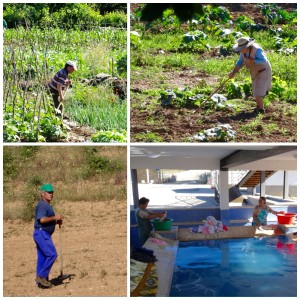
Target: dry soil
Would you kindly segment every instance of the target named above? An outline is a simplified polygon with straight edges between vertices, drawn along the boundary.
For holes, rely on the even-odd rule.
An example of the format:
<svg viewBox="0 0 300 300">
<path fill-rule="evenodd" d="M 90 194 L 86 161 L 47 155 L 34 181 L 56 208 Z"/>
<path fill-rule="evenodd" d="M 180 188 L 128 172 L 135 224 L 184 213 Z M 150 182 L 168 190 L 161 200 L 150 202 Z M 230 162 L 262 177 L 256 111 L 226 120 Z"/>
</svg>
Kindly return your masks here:
<svg viewBox="0 0 300 300">
<path fill-rule="evenodd" d="M 62 282 L 55 280 L 60 274 L 60 258 L 55 262 L 50 274 L 54 286 L 49 289 L 40 289 L 35 285 L 36 251 L 35 243 L 32 238 L 33 228 L 33 222 L 25 222 L 20 220 L 4 221 L 3 232 L 3 296 L 127 296 L 127 279 L 126 246 L 127 242 L 126 223 L 126 201 L 122 202 L 114 201 L 92 202 L 61 202 L 56 205 L 55 212 L 64 215 L 64 222 L 61 233 L 62 239 L 63 274 L 73 274 L 73 278 Z M 60 252 L 60 233 L 57 227 L 52 237 L 58 253 Z"/>
</svg>

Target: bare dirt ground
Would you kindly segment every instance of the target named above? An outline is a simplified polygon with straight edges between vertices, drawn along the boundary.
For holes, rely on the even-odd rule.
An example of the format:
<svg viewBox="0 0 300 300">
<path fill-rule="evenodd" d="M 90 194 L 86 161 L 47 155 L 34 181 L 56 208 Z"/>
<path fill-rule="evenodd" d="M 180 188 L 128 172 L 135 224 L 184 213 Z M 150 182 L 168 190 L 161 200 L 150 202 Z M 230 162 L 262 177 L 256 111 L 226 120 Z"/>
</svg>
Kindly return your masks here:
<svg viewBox="0 0 300 300">
<path fill-rule="evenodd" d="M 33 230 L 33 222 L 27 223 L 20 220 L 10 221 L 4 221 L 3 232 L 3 296 L 127 296 L 127 250 L 126 202 L 109 201 L 101 202 L 62 202 L 56 205 L 55 212 L 63 215 L 64 221 L 62 232 L 63 274 L 74 274 L 73 278 L 62 282 L 55 280 L 60 274 L 60 258 L 55 262 L 50 274 L 50 279 L 54 285 L 51 289 L 40 289 L 35 285 L 36 249 L 32 236 Z M 60 252 L 60 233 L 58 227 L 52 237 L 58 253 Z"/>
</svg>

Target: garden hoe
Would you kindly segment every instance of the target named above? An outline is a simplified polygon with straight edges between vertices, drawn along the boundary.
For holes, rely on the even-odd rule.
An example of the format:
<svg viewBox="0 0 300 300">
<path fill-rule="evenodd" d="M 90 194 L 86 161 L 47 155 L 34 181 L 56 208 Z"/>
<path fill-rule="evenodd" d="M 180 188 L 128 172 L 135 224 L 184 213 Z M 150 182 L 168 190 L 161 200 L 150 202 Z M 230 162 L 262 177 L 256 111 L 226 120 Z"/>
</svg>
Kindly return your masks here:
<svg viewBox="0 0 300 300">
<path fill-rule="evenodd" d="M 57 110 L 61 112 L 61 121 L 63 122 L 64 107 L 64 105 L 63 101 L 61 101 L 58 106 L 57 109 Z M 65 96 L 69 86 L 67 86 L 65 91 L 64 92 L 64 98 Z"/>
<path fill-rule="evenodd" d="M 208 100 L 212 98 L 213 95 L 217 93 L 220 89 L 224 87 L 224 85 L 231 79 L 229 78 L 228 78 L 222 82 L 211 94 L 207 99 L 202 102 L 202 104 L 203 104 L 208 101 Z"/>
<path fill-rule="evenodd" d="M 63 271 L 63 264 L 62 247 L 62 232 L 61 225 L 59 225 L 59 230 L 60 246 L 59 254 L 60 260 L 60 274 L 58 278 L 63 281 L 64 279 L 68 279 L 72 278 L 72 275 L 66 274 L 64 276 Z"/>
</svg>

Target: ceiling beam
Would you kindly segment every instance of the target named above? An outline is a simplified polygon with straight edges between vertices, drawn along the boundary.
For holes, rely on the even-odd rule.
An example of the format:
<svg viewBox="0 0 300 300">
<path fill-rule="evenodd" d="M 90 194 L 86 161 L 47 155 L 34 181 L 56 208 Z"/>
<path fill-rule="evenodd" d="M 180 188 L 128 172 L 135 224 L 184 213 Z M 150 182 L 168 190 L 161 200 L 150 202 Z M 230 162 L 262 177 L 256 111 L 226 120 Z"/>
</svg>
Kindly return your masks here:
<svg viewBox="0 0 300 300">
<path fill-rule="evenodd" d="M 295 146 L 278 146 L 273 148 L 265 150 L 238 150 L 224 158 L 220 160 L 220 170 L 224 170 L 225 171 L 231 168 L 248 163 L 254 162 L 255 161 L 264 159 L 292 151 L 294 151 L 298 148 Z"/>
</svg>

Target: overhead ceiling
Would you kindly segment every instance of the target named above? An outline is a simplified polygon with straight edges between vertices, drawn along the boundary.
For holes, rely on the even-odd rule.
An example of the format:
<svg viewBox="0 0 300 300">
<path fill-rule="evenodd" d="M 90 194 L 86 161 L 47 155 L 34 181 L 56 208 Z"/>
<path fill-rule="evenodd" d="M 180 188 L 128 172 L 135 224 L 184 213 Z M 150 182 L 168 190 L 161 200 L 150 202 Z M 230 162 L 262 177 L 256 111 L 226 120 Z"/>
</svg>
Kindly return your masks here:
<svg viewBox="0 0 300 300">
<path fill-rule="evenodd" d="M 297 150 L 296 146 L 283 145 L 240 145 L 236 144 L 232 145 L 216 144 L 187 145 L 183 144 L 181 145 L 131 145 L 130 150 L 130 164 L 132 169 L 169 169 L 220 170 L 220 162 L 228 162 L 221 167 L 231 170 L 296 170 L 297 166 Z"/>
</svg>

